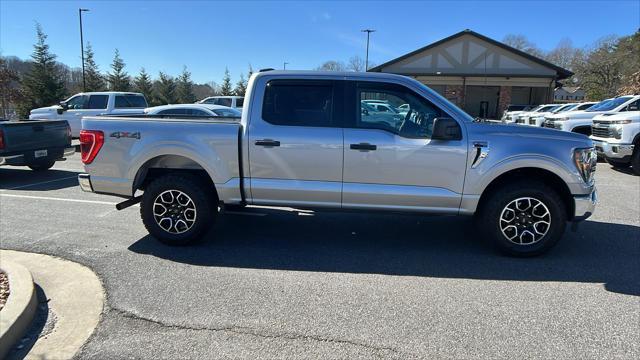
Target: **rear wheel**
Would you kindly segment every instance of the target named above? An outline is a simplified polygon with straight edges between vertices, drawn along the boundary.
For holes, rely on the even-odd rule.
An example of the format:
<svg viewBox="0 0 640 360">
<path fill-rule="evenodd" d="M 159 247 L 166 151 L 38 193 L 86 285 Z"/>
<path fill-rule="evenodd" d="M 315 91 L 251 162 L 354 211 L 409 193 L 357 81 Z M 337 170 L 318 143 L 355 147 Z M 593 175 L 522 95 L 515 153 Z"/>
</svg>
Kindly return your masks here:
<svg viewBox="0 0 640 360">
<path fill-rule="evenodd" d="M 561 198 L 551 187 L 536 181 L 521 180 L 513 183 L 491 193 L 481 206 L 477 219 L 484 235 L 501 251 L 511 255 L 523 257 L 539 255 L 551 249 L 562 237 L 566 226 L 567 218 L 566 208 Z"/>
<path fill-rule="evenodd" d="M 209 189 L 205 183 L 195 176 L 184 174 L 172 174 L 163 176 L 151 182 L 145 189 L 140 208 L 142 220 L 149 233 L 160 241 L 169 245 L 187 245 L 200 239 L 209 229 L 214 222 L 217 214 L 217 208 L 214 190 Z"/>
<path fill-rule="evenodd" d="M 51 160 L 51 161 L 41 163 L 37 163 L 28 165 L 29 168 L 35 171 L 45 171 L 49 169 L 54 166 L 55 162 L 55 160 Z"/>
<path fill-rule="evenodd" d="M 640 176 L 640 143 L 637 143 L 634 148 L 634 151 L 632 155 L 631 162 L 632 169 L 635 174 Z"/>
<path fill-rule="evenodd" d="M 630 166 L 631 166 L 631 164 L 630 162 L 626 162 L 618 161 L 611 159 L 606 159 L 606 160 L 612 167 L 617 168 L 626 168 Z"/>
</svg>

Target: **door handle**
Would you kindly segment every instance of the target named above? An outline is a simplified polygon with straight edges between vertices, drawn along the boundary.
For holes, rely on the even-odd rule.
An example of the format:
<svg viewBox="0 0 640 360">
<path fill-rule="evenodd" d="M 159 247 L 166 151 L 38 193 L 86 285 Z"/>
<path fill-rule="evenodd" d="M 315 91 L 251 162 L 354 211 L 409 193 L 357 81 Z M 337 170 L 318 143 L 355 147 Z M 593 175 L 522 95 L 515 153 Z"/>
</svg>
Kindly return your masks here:
<svg viewBox="0 0 640 360">
<path fill-rule="evenodd" d="M 369 151 L 373 151 L 377 149 L 377 146 L 372 144 L 366 143 L 361 143 L 357 144 L 350 144 L 350 149 L 354 150 Z"/>
<path fill-rule="evenodd" d="M 280 146 L 280 142 L 275 140 L 268 139 L 264 139 L 262 140 L 256 140 L 255 143 L 256 146 L 275 147 Z"/>
</svg>

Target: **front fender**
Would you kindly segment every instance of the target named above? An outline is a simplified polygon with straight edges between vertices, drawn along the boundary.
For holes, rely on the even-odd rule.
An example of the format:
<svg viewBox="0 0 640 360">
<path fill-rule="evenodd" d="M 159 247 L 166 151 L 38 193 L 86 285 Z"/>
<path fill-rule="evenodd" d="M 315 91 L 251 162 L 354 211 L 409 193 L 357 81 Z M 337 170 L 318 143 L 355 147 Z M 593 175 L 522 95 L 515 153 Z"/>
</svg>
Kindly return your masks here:
<svg viewBox="0 0 640 360">
<path fill-rule="evenodd" d="M 492 164 L 486 168 L 470 169 L 467 175 L 467 180 L 465 184 L 465 195 L 481 195 L 484 191 L 495 179 L 508 172 L 519 169 L 528 168 L 535 168 L 545 170 L 553 173 L 563 180 L 572 194 L 589 194 L 592 188 L 587 186 L 582 179 L 577 169 L 556 158 L 550 156 L 529 154 L 523 154 L 507 158 Z"/>
</svg>

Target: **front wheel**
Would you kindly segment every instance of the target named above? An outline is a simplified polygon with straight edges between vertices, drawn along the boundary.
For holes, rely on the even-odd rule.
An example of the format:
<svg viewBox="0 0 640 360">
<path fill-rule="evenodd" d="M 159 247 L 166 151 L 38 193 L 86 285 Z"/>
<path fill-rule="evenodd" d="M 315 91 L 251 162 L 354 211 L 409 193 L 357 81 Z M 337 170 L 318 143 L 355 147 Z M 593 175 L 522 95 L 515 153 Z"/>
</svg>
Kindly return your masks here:
<svg viewBox="0 0 640 360">
<path fill-rule="evenodd" d="M 513 183 L 491 193 L 481 206 L 477 218 L 483 233 L 498 249 L 510 255 L 522 257 L 539 255 L 551 249 L 562 237 L 566 226 L 567 218 L 567 213 L 565 205 L 559 195 L 550 187 L 540 182 L 523 180 Z"/>
<path fill-rule="evenodd" d="M 194 176 L 186 174 L 169 174 L 154 180 L 145 189 L 141 203 L 140 209 L 142 220 L 148 232 L 161 242 L 170 245 L 188 245 L 200 239 L 209 229 L 214 222 L 217 212 L 217 207 L 213 189 L 209 189 L 206 184 Z"/>
</svg>

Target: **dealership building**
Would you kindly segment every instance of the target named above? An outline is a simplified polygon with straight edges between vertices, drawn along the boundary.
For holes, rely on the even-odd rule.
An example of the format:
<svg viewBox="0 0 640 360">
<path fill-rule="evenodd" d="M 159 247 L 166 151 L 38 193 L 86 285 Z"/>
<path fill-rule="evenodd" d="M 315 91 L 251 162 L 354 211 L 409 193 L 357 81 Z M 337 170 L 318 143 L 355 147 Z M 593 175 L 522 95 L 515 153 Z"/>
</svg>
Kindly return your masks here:
<svg viewBox="0 0 640 360">
<path fill-rule="evenodd" d="M 370 69 L 369 71 L 399 74 L 412 77 L 425 84 L 462 108 L 471 115 L 489 118 L 499 118 L 509 104 L 533 104 L 552 103 L 557 81 L 570 77 L 574 73 L 546 61 L 470 30 L 465 30 Z"/>
</svg>

